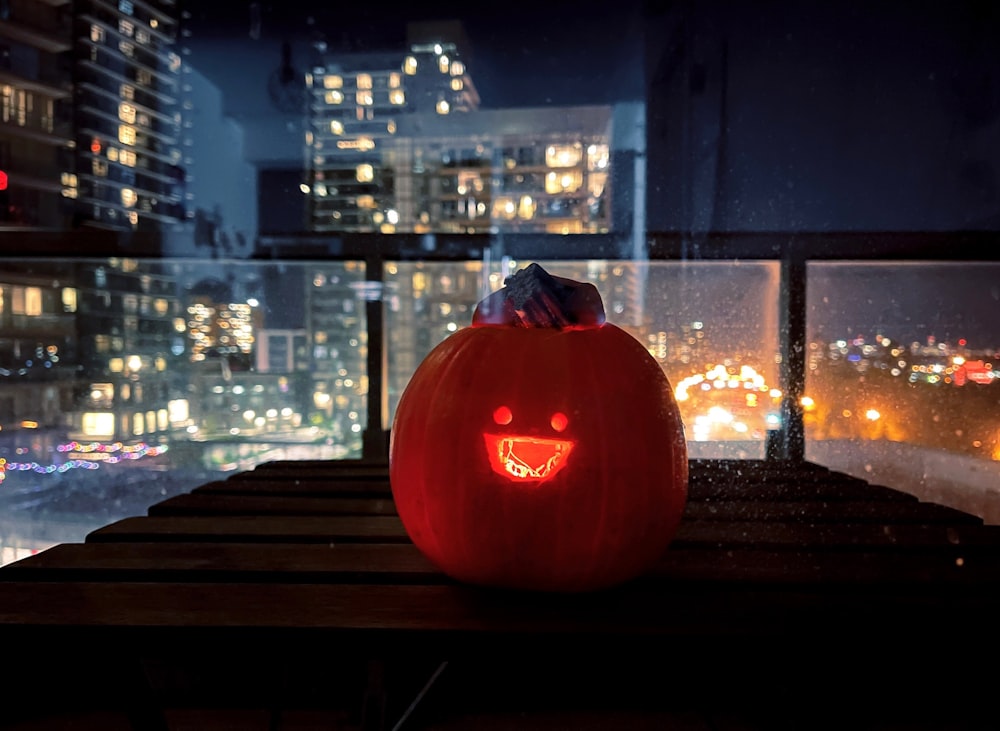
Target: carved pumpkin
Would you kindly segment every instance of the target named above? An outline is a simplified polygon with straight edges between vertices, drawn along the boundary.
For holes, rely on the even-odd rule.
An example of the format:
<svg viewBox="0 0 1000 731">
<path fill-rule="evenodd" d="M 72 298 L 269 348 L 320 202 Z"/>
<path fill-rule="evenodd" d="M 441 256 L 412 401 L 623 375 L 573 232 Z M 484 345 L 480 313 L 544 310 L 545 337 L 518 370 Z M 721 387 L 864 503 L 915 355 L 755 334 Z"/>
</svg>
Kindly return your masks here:
<svg viewBox="0 0 1000 731">
<path fill-rule="evenodd" d="M 680 416 L 668 380 L 654 359 L 634 336 L 606 321 L 600 297 L 594 286 L 548 275 L 541 267 L 534 265 L 508 278 L 505 287 L 479 303 L 471 324 L 439 343 L 418 366 L 400 399 L 390 434 L 390 483 L 398 512 L 413 543 L 444 573 L 463 582 L 488 586 L 544 591 L 585 591 L 605 588 L 635 578 L 651 568 L 667 548 L 680 522 L 687 495 L 687 453 Z"/>
</svg>

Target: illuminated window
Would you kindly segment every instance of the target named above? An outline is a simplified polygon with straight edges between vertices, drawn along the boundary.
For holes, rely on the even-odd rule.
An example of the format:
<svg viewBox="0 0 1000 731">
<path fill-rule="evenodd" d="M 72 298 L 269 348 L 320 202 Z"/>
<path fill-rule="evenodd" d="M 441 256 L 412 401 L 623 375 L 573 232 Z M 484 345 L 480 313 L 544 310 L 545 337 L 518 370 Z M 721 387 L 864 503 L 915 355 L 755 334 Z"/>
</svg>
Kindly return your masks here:
<svg viewBox="0 0 1000 731">
<path fill-rule="evenodd" d="M 451 79 L 451 86 L 452 90 L 459 91 L 463 89 L 464 83 L 462 79 L 456 78 Z"/>
<path fill-rule="evenodd" d="M 180 70 L 181 64 L 181 57 L 175 53 L 170 52 L 172 53 L 168 53 L 168 67 L 171 72 L 176 72 Z"/>
<path fill-rule="evenodd" d="M 400 88 L 402 81 L 402 76 L 397 72 L 392 72 L 389 76 L 389 87 L 393 89 Z"/>
<path fill-rule="evenodd" d="M 138 412 L 133 415 L 132 433 L 137 436 L 142 436 L 145 432 L 145 416 L 142 412 Z"/>
<path fill-rule="evenodd" d="M 518 217 L 526 220 L 533 218 L 537 207 L 531 196 L 524 195 L 520 200 L 518 208 Z"/>
<path fill-rule="evenodd" d="M 608 167 L 609 157 L 609 150 L 607 144 L 590 144 L 587 149 L 587 166 L 589 170 L 603 170 Z"/>
<path fill-rule="evenodd" d="M 130 58 L 134 57 L 135 53 L 135 46 L 133 43 L 125 41 L 119 41 L 119 51 L 124 55 Z"/>
<path fill-rule="evenodd" d="M 387 123 L 387 132 L 390 134 L 395 134 L 397 128 L 394 120 L 389 120 Z"/>
<path fill-rule="evenodd" d="M 327 89 L 340 89 L 343 85 L 343 78 L 338 75 L 325 75 L 323 78 L 323 86 Z"/>
<path fill-rule="evenodd" d="M 135 97 L 135 90 L 133 86 L 128 84 L 120 84 L 119 94 L 121 98 L 126 100 L 133 101 Z"/>
<path fill-rule="evenodd" d="M 130 124 L 134 124 L 136 117 L 136 108 L 132 104 L 124 103 L 119 103 L 118 115 L 120 120 Z"/>
<path fill-rule="evenodd" d="M 150 86 L 152 83 L 152 72 L 146 69 L 137 69 L 136 74 L 136 80 L 139 86 Z"/>
<path fill-rule="evenodd" d="M 514 218 L 516 214 L 516 205 L 513 199 L 506 197 L 494 199 L 492 211 L 492 216 L 495 218 L 510 220 Z"/>
<path fill-rule="evenodd" d="M 547 174 L 545 180 L 545 189 L 546 193 L 553 194 L 576 191 L 582 186 L 583 180 L 582 172 L 578 170 L 568 170 L 564 172 L 551 171 Z"/>
<path fill-rule="evenodd" d="M 578 145 L 551 145 L 546 148 L 546 165 L 550 167 L 571 167 L 580 163 L 582 156 L 582 148 Z"/>
<path fill-rule="evenodd" d="M 108 159 L 112 161 L 117 162 L 119 158 L 119 149 L 114 147 L 110 147 L 107 151 L 107 155 Z"/>
<path fill-rule="evenodd" d="M 459 76 L 463 75 L 465 71 L 464 64 L 460 61 L 455 61 L 451 62 L 450 73 L 453 76 Z"/>
<path fill-rule="evenodd" d="M 99 177 L 106 177 L 108 173 L 108 165 L 105 161 L 94 159 L 96 160 L 92 160 L 92 174 Z"/>
<path fill-rule="evenodd" d="M 16 103 L 15 107 L 16 117 L 15 121 L 18 126 L 26 126 L 28 112 L 33 105 L 33 95 L 29 94 L 23 90 L 16 90 Z"/>
<path fill-rule="evenodd" d="M 143 45 L 148 45 L 151 40 L 151 36 L 148 31 L 142 29 L 136 30 L 135 37 L 137 42 Z"/>
<path fill-rule="evenodd" d="M 338 120 L 331 120 L 330 125 L 330 133 L 339 135 L 344 133 L 344 127 L 342 122 Z"/>
<path fill-rule="evenodd" d="M 373 88 L 373 84 L 371 75 L 366 73 L 362 73 L 357 75 L 356 79 L 356 83 L 357 89 L 367 89 L 369 90 Z"/>
<path fill-rule="evenodd" d="M 102 436 L 110 437 L 114 435 L 114 414 L 109 412 L 84 412 L 82 416 L 81 429 L 84 434 L 91 437 Z"/>
<path fill-rule="evenodd" d="M 185 422 L 189 417 L 190 412 L 188 400 L 183 399 L 176 399 L 167 402 L 168 419 L 173 423 Z"/>
<path fill-rule="evenodd" d="M 343 93 L 339 91 L 334 90 L 326 92 L 325 96 L 325 100 L 327 104 L 338 104 L 342 103 L 344 98 Z"/>
<path fill-rule="evenodd" d="M 121 199 L 124 206 L 128 207 L 132 207 L 137 203 L 138 197 L 136 191 L 130 188 L 123 188 L 121 191 Z"/>
<path fill-rule="evenodd" d="M 127 145 L 134 145 L 136 141 L 136 130 L 134 127 L 127 125 L 119 125 L 118 137 L 119 141 Z"/>
<path fill-rule="evenodd" d="M 373 165 L 365 163 L 357 166 L 356 171 L 356 180 L 359 182 L 369 182 L 373 181 L 374 175 Z"/>
<path fill-rule="evenodd" d="M 373 96 L 371 90 L 361 90 L 356 93 L 356 103 L 363 106 L 372 105 L 373 103 Z"/>
<path fill-rule="evenodd" d="M 63 172 L 61 175 L 61 184 L 68 187 L 76 187 L 78 184 L 77 176 L 75 174 L 67 172 Z"/>
<path fill-rule="evenodd" d="M 61 296 L 64 312 L 75 312 L 77 308 L 77 290 L 71 287 L 67 287 L 62 290 Z"/>
<path fill-rule="evenodd" d="M 408 75 L 412 75 L 416 74 L 417 68 L 417 59 L 413 56 L 408 56 L 404 59 L 403 68 L 404 73 Z"/>
<path fill-rule="evenodd" d="M 448 114 L 450 110 L 450 106 L 448 102 L 442 99 L 437 102 L 436 107 L 436 113 L 443 115 Z"/>
<path fill-rule="evenodd" d="M 96 24 L 92 24 L 90 30 L 90 37 L 92 42 L 97 43 L 102 43 L 105 38 L 105 33 L 104 29 L 100 26 Z"/>
<path fill-rule="evenodd" d="M 119 11 L 127 15 L 133 15 L 134 9 L 133 2 L 130 0 L 119 0 L 118 7 L 119 7 Z"/>
<path fill-rule="evenodd" d="M 42 293 L 40 287 L 23 287 L 15 286 L 12 292 L 12 311 L 15 315 L 38 316 L 42 315 Z"/>
<path fill-rule="evenodd" d="M 119 32 L 124 35 L 130 37 L 134 35 L 135 28 L 134 24 L 130 21 L 125 19 L 119 19 Z"/>
<path fill-rule="evenodd" d="M 123 150 L 120 152 L 119 159 L 120 163 L 128 167 L 135 167 L 137 159 L 136 152 L 129 150 Z"/>
<path fill-rule="evenodd" d="M 603 193 L 605 188 L 607 177 L 607 173 L 591 173 L 588 177 L 588 192 L 595 197 L 600 197 Z"/>
<path fill-rule="evenodd" d="M 390 90 L 389 97 L 390 103 L 396 105 L 401 105 L 405 103 L 405 96 L 403 91 L 398 89 Z"/>
</svg>

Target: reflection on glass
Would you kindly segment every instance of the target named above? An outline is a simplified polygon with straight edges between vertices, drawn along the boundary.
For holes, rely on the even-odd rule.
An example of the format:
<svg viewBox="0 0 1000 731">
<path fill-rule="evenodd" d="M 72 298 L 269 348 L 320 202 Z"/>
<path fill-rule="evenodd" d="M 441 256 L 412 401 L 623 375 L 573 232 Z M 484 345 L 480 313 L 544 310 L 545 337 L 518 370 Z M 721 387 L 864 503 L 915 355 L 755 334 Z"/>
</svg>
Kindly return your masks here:
<svg viewBox="0 0 1000 731">
<path fill-rule="evenodd" d="M 762 458 L 767 431 L 780 427 L 781 392 L 778 379 L 778 264 L 771 262 L 639 262 L 592 260 L 588 261 L 538 261 L 550 274 L 594 283 L 602 295 L 609 320 L 633 334 L 659 362 L 675 389 L 693 456 Z M 388 262 L 386 267 L 384 307 L 386 328 L 388 424 L 399 398 L 415 368 L 432 347 L 459 328 L 469 325 L 476 302 L 502 286 L 507 275 L 533 262 L 506 260 L 486 266 L 481 262 Z"/>
<path fill-rule="evenodd" d="M 437 343 L 470 323 L 475 305 L 529 260 L 386 261 L 381 290 L 369 285 L 363 262 L 142 260 L 138 259 L 5 260 L 0 277 L 0 564 L 57 542 L 80 540 L 92 529 L 231 472 L 276 459 L 360 458 L 368 414 L 368 301 L 382 293 L 384 372 L 382 427 L 390 425 L 398 399 L 417 365 Z M 988 517 L 988 495 L 1000 479 L 1000 339 L 992 307 L 999 295 L 1000 264 L 853 264 L 821 262 L 808 265 L 806 382 L 803 402 L 808 459 Z M 675 389 L 692 457 L 762 458 L 767 432 L 781 427 L 778 262 L 640 262 L 597 260 L 537 261 L 554 275 L 592 282 L 601 293 L 609 320 L 634 334 L 661 366 Z"/>
<path fill-rule="evenodd" d="M 994 314 L 1000 297 L 1000 265 L 993 263 L 877 263 L 825 262 L 808 265 L 807 376 L 803 406 L 807 443 L 807 458 L 986 517 L 990 508 L 988 495 L 1000 481 L 1000 326 Z"/>
<path fill-rule="evenodd" d="M 0 517 L 0 562 L 5 563 L 55 542 L 79 540 L 90 530 L 120 517 L 142 513 L 152 503 L 225 474 L 276 459 L 360 457 L 367 416 L 367 326 L 363 263 L 350 261 L 265 264 L 231 261 L 142 260 L 140 259 L 6 260 L 0 275 Z"/>
</svg>

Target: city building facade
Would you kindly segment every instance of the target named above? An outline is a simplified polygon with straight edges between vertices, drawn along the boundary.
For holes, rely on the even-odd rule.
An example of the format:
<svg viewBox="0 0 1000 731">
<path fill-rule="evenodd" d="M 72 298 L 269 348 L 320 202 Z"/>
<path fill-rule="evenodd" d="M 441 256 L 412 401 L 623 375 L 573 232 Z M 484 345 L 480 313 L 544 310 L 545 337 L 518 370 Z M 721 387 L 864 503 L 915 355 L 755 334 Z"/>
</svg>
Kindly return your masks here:
<svg viewBox="0 0 1000 731">
<path fill-rule="evenodd" d="M 411 30 L 409 47 L 396 53 L 357 53 L 323 54 L 306 78 L 308 90 L 302 192 L 306 197 L 304 230 L 320 233 L 521 233 L 568 234 L 621 232 L 631 226 L 631 194 L 613 197 L 612 190 L 635 190 L 635 168 L 625 159 L 615 173 L 620 153 L 635 159 L 644 143 L 627 129 L 643 127 L 643 104 L 497 109 L 483 109 L 463 56 L 463 45 L 450 40 L 461 35 L 454 27 L 429 24 Z"/>
<path fill-rule="evenodd" d="M 77 187 L 74 158 L 72 61 L 73 35 L 72 3 L 68 0 L 11 0 L 4 4 L 6 11 L 0 19 L 0 228 L 36 228 L 44 226 L 68 227 L 73 219 Z"/>
<path fill-rule="evenodd" d="M 161 232 L 186 221 L 184 110 L 188 103 L 182 58 L 174 48 L 179 22 L 174 0 L 118 0 L 114 3 L 97 0 L 9 0 L 0 19 L 0 228 L 69 230 L 87 226 L 123 231 Z"/>
<path fill-rule="evenodd" d="M 81 0 L 76 3 L 76 35 L 79 40 L 75 87 L 78 197 L 80 217 L 89 223 L 116 229 L 158 231 L 186 220 L 183 110 L 186 103 L 182 57 L 173 47 L 179 30 L 174 0 L 118 0 L 114 5 L 100 0 Z"/>
</svg>

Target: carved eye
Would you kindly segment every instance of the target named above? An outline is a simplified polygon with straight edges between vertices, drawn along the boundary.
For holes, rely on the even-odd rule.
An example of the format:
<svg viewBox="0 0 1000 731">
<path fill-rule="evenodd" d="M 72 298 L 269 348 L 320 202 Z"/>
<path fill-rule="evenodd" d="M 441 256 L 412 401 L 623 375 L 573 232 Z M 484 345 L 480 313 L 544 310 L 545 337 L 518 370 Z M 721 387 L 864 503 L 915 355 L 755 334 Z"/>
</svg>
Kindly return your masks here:
<svg viewBox="0 0 1000 731">
<path fill-rule="evenodd" d="M 512 419 L 512 411 L 506 406 L 499 406 L 493 413 L 493 420 L 499 425 L 506 425 L 511 423 Z"/>
<path fill-rule="evenodd" d="M 555 412 L 552 416 L 550 422 L 553 429 L 558 432 L 565 430 L 568 424 L 568 418 L 563 412 Z"/>
</svg>

